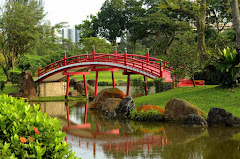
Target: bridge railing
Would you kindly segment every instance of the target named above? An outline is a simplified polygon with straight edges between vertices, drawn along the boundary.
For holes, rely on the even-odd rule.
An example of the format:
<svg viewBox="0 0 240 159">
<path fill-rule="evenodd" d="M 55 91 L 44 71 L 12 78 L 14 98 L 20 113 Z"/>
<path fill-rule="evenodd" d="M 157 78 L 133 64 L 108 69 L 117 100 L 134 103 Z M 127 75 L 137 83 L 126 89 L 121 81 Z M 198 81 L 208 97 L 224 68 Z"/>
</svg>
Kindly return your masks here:
<svg viewBox="0 0 240 159">
<path fill-rule="evenodd" d="M 169 63 L 160 59 L 155 58 L 153 57 L 149 57 L 149 55 L 147 52 L 146 56 L 141 55 L 129 54 L 126 53 L 122 54 L 111 54 L 97 53 L 93 53 L 91 54 L 83 54 L 70 57 L 66 57 L 66 56 L 61 60 L 57 61 L 46 66 L 38 69 L 38 76 L 41 76 L 48 72 L 59 68 L 63 66 L 70 65 L 75 63 L 94 62 L 106 62 L 118 64 L 126 66 L 135 68 L 142 71 L 147 72 L 157 77 L 162 77 L 161 73 L 163 68 L 169 70 L 170 72 L 173 68 L 169 66 Z"/>
</svg>

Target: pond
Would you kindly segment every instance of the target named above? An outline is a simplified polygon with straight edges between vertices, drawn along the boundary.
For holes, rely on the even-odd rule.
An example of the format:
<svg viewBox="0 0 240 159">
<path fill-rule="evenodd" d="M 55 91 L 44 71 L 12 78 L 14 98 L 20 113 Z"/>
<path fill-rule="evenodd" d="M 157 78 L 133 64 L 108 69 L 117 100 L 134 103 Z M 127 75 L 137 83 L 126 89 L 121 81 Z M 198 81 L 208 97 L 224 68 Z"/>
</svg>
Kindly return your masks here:
<svg viewBox="0 0 240 159">
<path fill-rule="evenodd" d="M 240 128 L 224 127 L 213 127 L 209 128 L 191 127 L 184 127 L 176 124 L 153 122 L 136 122 L 125 119 L 114 120 L 106 119 L 100 112 L 87 109 L 89 104 L 87 103 L 72 103 L 66 106 L 64 102 L 51 102 L 47 103 L 40 103 L 41 112 L 47 112 L 47 114 L 53 117 L 57 117 L 61 122 L 63 129 L 67 134 L 65 139 L 70 146 L 71 150 L 75 151 L 76 156 L 80 157 L 83 159 L 90 159 L 94 158 L 98 159 L 119 158 L 145 158 L 180 159 L 196 159 L 200 158 L 209 159 L 235 159 L 240 158 Z"/>
</svg>

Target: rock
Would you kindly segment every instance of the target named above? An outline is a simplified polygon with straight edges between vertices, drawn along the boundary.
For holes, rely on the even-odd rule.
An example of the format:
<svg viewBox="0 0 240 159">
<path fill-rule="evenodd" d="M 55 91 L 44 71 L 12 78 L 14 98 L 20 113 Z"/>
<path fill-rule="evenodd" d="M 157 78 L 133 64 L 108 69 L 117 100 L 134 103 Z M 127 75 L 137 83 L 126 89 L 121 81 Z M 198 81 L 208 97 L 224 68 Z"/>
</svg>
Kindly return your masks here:
<svg viewBox="0 0 240 159">
<path fill-rule="evenodd" d="M 202 116 L 194 114 L 189 114 L 185 120 L 184 118 L 183 125 L 192 126 L 198 125 L 201 126 L 207 126 L 207 122 L 206 121 Z"/>
<path fill-rule="evenodd" d="M 174 98 L 176 99 L 172 99 L 166 104 L 165 109 L 164 115 L 166 120 L 175 120 L 179 121 L 184 119 L 190 114 L 196 114 L 201 116 L 202 114 L 201 110 L 198 108 L 194 106 L 188 102 L 180 99 Z"/>
<path fill-rule="evenodd" d="M 116 110 L 117 115 L 125 116 L 129 116 L 131 111 L 134 109 L 135 109 L 135 105 L 132 97 L 128 96 L 127 97 L 123 99 L 116 109 L 115 112 Z"/>
<path fill-rule="evenodd" d="M 80 82 L 77 82 L 74 86 L 74 90 L 78 90 L 76 91 L 79 92 L 80 94 L 84 93 L 82 92 L 85 91 L 84 83 Z M 87 89 L 88 93 L 90 92 L 94 92 L 93 91 L 87 84 Z"/>
<path fill-rule="evenodd" d="M 72 90 L 74 91 L 69 92 L 69 95 L 73 97 L 76 97 L 78 94 L 77 90 Z"/>
<path fill-rule="evenodd" d="M 21 97 L 29 99 L 34 99 L 38 98 L 38 96 L 35 89 L 35 84 L 30 72 L 31 71 L 24 71 L 26 72 L 22 72 L 21 75 L 20 85 L 20 89 L 19 93 L 11 93 L 8 95 L 12 95 L 14 97 Z"/>
<path fill-rule="evenodd" d="M 70 83 L 69 81 L 69 86 L 73 86 L 77 83 L 77 79 L 75 78 L 71 78 Z"/>
<path fill-rule="evenodd" d="M 116 107 L 117 108 L 119 104 L 122 100 L 123 99 L 117 98 L 108 98 L 104 103 L 102 107 L 102 111 L 105 112 L 106 111 L 110 112 L 115 111 Z"/>
<path fill-rule="evenodd" d="M 109 98 L 117 98 L 124 99 L 125 97 L 125 95 L 120 89 L 116 88 L 108 88 L 101 90 L 94 99 L 92 105 L 91 104 L 90 108 L 102 108 L 103 105 L 105 101 Z"/>
<path fill-rule="evenodd" d="M 236 117 L 230 113 L 223 109 L 217 108 L 211 108 L 208 114 L 208 116 L 207 121 L 209 126 L 240 126 L 240 119 Z"/>
<path fill-rule="evenodd" d="M 108 111 L 107 109 L 104 113 L 104 116 L 107 118 L 112 118 L 116 117 L 116 113 L 113 109 L 113 111 Z"/>
<path fill-rule="evenodd" d="M 91 86 L 95 86 L 95 80 L 87 80 L 87 83 Z"/>
</svg>

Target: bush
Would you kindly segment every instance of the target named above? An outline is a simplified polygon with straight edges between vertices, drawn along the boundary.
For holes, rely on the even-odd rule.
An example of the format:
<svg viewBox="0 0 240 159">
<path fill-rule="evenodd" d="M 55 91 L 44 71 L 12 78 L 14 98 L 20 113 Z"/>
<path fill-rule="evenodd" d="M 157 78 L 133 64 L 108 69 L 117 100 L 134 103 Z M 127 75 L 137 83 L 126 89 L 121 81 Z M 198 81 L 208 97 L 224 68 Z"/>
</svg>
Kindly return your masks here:
<svg viewBox="0 0 240 159">
<path fill-rule="evenodd" d="M 72 152 L 70 151 L 66 142 L 62 142 L 65 136 L 65 134 L 61 130 L 60 122 L 56 118 L 52 118 L 48 117 L 46 113 L 44 115 L 39 109 L 39 105 L 35 105 L 31 106 L 29 104 L 25 103 L 23 99 L 18 100 L 17 98 L 9 97 L 6 95 L 1 95 L 0 98 L 0 158 L 57 158 L 76 158 Z"/>
<path fill-rule="evenodd" d="M 157 110 L 150 109 L 147 111 L 143 111 L 143 110 L 139 112 L 138 113 L 137 109 L 133 109 L 135 110 L 131 111 L 130 115 L 132 120 L 147 121 L 162 121 L 163 119 L 163 114 L 161 113 Z"/>
<path fill-rule="evenodd" d="M 10 70 L 9 72 L 10 78 L 12 84 L 20 84 L 21 76 L 21 72 L 19 71 Z"/>
<path fill-rule="evenodd" d="M 0 87 L 1 93 L 5 87 L 5 81 L 0 81 Z"/>
</svg>

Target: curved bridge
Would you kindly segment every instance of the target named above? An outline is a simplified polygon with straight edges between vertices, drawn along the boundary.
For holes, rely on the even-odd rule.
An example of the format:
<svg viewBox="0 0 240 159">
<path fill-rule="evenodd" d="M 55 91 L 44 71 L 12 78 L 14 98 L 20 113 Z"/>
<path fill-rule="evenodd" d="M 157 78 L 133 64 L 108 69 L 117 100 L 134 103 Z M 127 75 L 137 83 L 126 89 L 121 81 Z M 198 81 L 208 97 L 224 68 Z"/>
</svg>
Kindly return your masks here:
<svg viewBox="0 0 240 159">
<path fill-rule="evenodd" d="M 63 59 L 50 64 L 42 68 L 39 68 L 38 77 L 34 82 L 42 82 L 59 81 L 64 80 L 68 72 L 83 72 L 94 71 L 99 68 L 117 68 L 122 69 L 126 71 L 142 75 L 152 79 L 155 78 L 162 78 L 165 71 L 169 72 L 173 69 L 168 66 L 168 62 L 156 58 L 150 57 L 148 53 L 144 56 L 131 54 L 112 54 L 96 53 L 98 54 L 92 53 L 94 54 L 84 54 L 70 57 L 66 58 L 65 55 Z"/>
<path fill-rule="evenodd" d="M 122 75 L 128 75 L 127 82 L 127 90 L 126 95 L 129 95 L 129 91 L 130 75 L 133 74 L 139 74 L 143 75 L 146 83 L 147 83 L 147 77 L 152 79 L 157 78 L 163 78 L 167 82 L 172 82 L 170 73 L 173 68 L 168 65 L 169 63 L 160 59 L 149 57 L 149 53 L 147 52 L 146 56 L 131 54 L 123 53 L 125 54 L 117 54 L 116 50 L 113 54 L 95 53 L 94 49 L 91 54 L 85 54 L 69 57 L 64 56 L 62 60 L 57 61 L 46 66 L 38 69 L 38 77 L 34 82 L 53 82 L 67 80 L 66 99 L 68 96 L 69 84 L 69 80 L 70 76 L 77 75 L 83 75 L 84 79 L 85 93 L 87 97 L 87 92 L 86 75 L 89 75 L 91 73 L 88 71 L 96 71 L 95 96 L 97 95 L 98 79 L 98 71 L 111 71 L 112 73 L 113 87 L 115 87 L 114 71 L 118 71 L 118 69 L 124 70 Z M 187 79 L 181 79 L 179 87 L 182 81 L 183 85 L 182 86 L 192 86 L 191 80 Z M 146 86 L 146 96 L 148 91 Z"/>
</svg>

